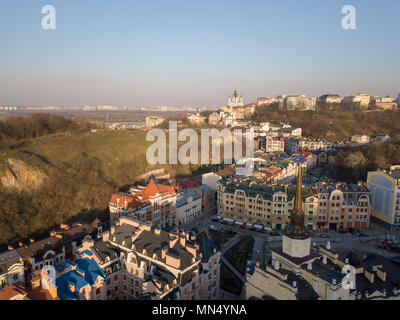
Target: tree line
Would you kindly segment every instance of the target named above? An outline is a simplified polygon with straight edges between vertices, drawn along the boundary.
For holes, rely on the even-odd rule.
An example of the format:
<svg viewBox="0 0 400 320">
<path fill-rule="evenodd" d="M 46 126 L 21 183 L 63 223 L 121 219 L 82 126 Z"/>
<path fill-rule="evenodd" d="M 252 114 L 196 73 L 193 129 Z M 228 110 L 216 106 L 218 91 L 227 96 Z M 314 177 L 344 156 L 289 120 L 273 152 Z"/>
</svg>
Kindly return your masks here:
<svg viewBox="0 0 400 320">
<path fill-rule="evenodd" d="M 13 143 L 23 140 L 26 140 L 49 134 L 66 131 L 71 131 L 86 130 L 97 125 L 86 121 L 77 121 L 68 119 L 62 116 L 50 114 L 41 114 L 32 115 L 27 117 L 15 116 L 8 117 L 5 121 L 0 121 L 0 147 L 6 147 Z"/>
<path fill-rule="evenodd" d="M 277 103 L 257 107 L 253 115 L 252 120 L 259 122 L 284 122 L 289 123 L 294 127 L 302 127 L 303 136 L 313 138 L 324 138 L 336 141 L 347 141 L 350 135 L 364 134 L 372 137 L 381 134 L 388 134 L 396 140 L 399 140 L 400 134 L 400 112 L 393 110 L 378 111 L 370 110 L 353 110 L 340 105 L 332 106 L 318 104 L 316 111 L 281 110 Z"/>
</svg>

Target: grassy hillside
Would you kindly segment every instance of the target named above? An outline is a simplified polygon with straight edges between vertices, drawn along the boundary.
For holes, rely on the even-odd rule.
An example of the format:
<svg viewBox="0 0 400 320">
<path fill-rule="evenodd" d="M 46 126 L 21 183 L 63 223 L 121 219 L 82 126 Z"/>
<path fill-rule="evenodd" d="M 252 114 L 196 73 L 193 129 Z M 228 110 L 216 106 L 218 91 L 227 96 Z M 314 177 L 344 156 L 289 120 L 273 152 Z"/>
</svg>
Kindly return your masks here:
<svg viewBox="0 0 400 320">
<path fill-rule="evenodd" d="M 57 166 L 63 163 L 73 163 L 79 158 L 94 158 L 99 160 L 102 170 L 107 177 L 118 184 L 132 182 L 136 175 L 144 171 L 146 167 L 146 161 L 145 156 L 147 147 L 150 143 L 145 141 L 145 133 L 141 131 L 105 131 L 101 130 L 94 133 L 64 133 L 40 137 L 18 147 L 17 150 L 30 153 L 34 155 L 38 155 L 42 158 L 44 163 L 51 165 Z"/>
<path fill-rule="evenodd" d="M 124 186 L 132 185 L 139 175 L 153 168 L 148 166 L 146 160 L 146 149 L 152 143 L 145 140 L 145 131 L 119 131 L 97 130 L 97 132 L 74 132 L 70 131 L 41 136 L 36 138 L 19 143 L 2 150 L 0 161 L 0 178 L 8 179 L 9 184 L 18 184 L 22 189 L 0 187 L 0 243 L 6 243 L 31 236 L 36 236 L 59 224 L 71 219 L 82 218 L 92 219 L 96 216 L 106 221 L 108 217 L 107 205 L 111 194 Z M 172 176 L 190 174 L 192 169 L 188 166 L 165 166 L 167 170 Z M 35 176 L 38 171 L 46 177 L 44 182 L 38 187 L 34 188 L 29 183 L 35 180 Z"/>
</svg>

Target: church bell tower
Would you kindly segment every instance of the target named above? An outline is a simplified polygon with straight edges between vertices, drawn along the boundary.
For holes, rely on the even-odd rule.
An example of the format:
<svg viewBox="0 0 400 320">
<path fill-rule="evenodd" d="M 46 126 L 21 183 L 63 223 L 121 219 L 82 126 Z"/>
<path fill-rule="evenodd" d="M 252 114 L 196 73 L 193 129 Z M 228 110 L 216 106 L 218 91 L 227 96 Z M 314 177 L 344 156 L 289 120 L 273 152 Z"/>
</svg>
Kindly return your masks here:
<svg viewBox="0 0 400 320">
<path fill-rule="evenodd" d="M 302 197 L 302 175 L 301 158 L 299 158 L 299 162 L 298 169 L 296 185 L 294 205 L 293 209 L 290 215 L 290 223 L 285 229 L 282 241 L 282 249 L 283 253 L 295 258 L 302 258 L 310 255 L 311 245 L 311 238 L 309 234 L 308 230 L 305 226 L 304 221 L 304 213 L 302 205 L 303 202 Z"/>
</svg>

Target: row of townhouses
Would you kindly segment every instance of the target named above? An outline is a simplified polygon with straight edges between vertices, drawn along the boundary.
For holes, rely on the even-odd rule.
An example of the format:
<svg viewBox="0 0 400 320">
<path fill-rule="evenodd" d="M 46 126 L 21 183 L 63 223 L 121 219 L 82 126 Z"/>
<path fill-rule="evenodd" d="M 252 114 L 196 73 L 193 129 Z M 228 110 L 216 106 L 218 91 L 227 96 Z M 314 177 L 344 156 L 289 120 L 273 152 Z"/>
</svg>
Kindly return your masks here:
<svg viewBox="0 0 400 320">
<path fill-rule="evenodd" d="M 289 221 L 294 199 L 294 185 L 270 185 L 252 177 L 248 178 L 221 179 L 217 184 L 217 206 L 219 216 L 228 221 L 238 221 L 279 230 L 283 230 L 287 225 Z M 306 226 L 313 230 L 365 229 L 369 227 L 371 207 L 369 190 L 365 183 L 353 184 L 340 183 L 333 185 L 322 184 L 315 187 L 304 187 L 302 203 L 304 211 Z"/>
</svg>

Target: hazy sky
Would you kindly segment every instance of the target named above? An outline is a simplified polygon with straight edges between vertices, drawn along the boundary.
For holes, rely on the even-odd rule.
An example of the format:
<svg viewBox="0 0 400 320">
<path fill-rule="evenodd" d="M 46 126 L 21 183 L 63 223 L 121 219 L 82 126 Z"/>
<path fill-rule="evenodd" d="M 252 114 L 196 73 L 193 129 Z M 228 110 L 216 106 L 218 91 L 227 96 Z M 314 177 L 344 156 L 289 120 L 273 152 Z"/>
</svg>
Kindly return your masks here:
<svg viewBox="0 0 400 320">
<path fill-rule="evenodd" d="M 100 104 L 146 106 L 158 105 L 181 106 L 222 106 L 235 87 L 243 94 L 245 103 L 253 102 L 258 96 L 274 96 L 284 93 L 302 93 L 315 96 L 329 92 L 348 95 L 354 92 L 368 92 L 378 95 L 397 95 L 400 90 L 400 0 L 344 0 L 279 0 L 274 1 L 260 0 L 137 0 L 0 0 L 0 105 L 93 105 Z M 344 30 L 341 26 L 341 8 L 349 3 L 356 7 L 357 30 Z M 56 7 L 56 30 L 46 31 L 41 28 L 42 7 L 48 3 Z"/>
</svg>

